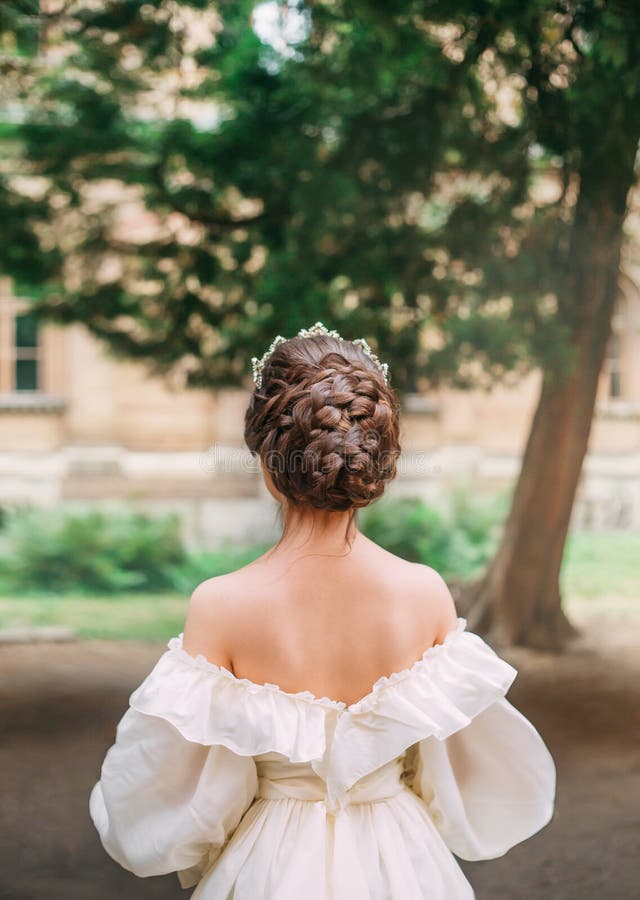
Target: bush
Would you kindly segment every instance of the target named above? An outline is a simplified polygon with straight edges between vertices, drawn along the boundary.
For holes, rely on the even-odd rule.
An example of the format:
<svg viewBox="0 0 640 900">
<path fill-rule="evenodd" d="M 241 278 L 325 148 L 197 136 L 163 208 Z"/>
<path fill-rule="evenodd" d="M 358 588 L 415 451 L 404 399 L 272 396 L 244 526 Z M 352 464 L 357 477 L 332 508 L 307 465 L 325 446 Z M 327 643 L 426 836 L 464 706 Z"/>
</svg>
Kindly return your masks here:
<svg viewBox="0 0 640 900">
<path fill-rule="evenodd" d="M 22 509 L 7 513 L 0 534 L 0 592 L 24 595 L 50 593 L 112 594 L 118 592 L 153 592 L 172 591 L 189 595 L 201 581 L 241 568 L 265 552 L 269 545 L 224 548 L 187 554 L 180 539 L 180 520 L 176 513 L 158 519 L 138 512 L 117 512 L 98 510 L 76 513 L 36 509 Z M 442 512 L 415 498 L 384 499 L 360 513 L 361 530 L 379 545 L 408 560 L 430 565 L 446 578 L 470 578 L 482 569 L 493 552 L 507 508 L 507 495 L 495 496 L 488 501 L 475 499 L 467 489 L 454 489 L 450 495 L 449 512 Z"/>
<path fill-rule="evenodd" d="M 124 591 L 148 591 L 172 589 L 174 568 L 185 562 L 185 553 L 181 543 L 179 517 L 174 514 L 155 519 L 138 512 L 105 512 L 100 510 L 72 513 L 28 508 L 8 513 L 0 539 L 0 582 L 4 592 L 14 591 L 22 593 L 73 591 L 88 593 Z"/>
<path fill-rule="evenodd" d="M 264 553 L 272 545 L 261 545 L 238 548 L 233 546 L 215 551 L 204 551 L 190 554 L 183 563 L 172 570 L 171 577 L 171 583 L 173 588 L 180 593 L 191 594 L 198 584 L 209 578 L 234 571 L 248 564 Z"/>
<path fill-rule="evenodd" d="M 419 498 L 384 499 L 362 513 L 360 523 L 362 532 L 382 547 L 407 560 L 428 565 L 435 569 L 445 578 L 472 578 L 482 570 L 494 551 L 507 507 L 507 497 L 503 494 L 495 495 L 487 500 L 471 499 L 467 489 L 454 488 L 450 496 L 450 511 L 446 513 L 429 506 Z"/>
</svg>

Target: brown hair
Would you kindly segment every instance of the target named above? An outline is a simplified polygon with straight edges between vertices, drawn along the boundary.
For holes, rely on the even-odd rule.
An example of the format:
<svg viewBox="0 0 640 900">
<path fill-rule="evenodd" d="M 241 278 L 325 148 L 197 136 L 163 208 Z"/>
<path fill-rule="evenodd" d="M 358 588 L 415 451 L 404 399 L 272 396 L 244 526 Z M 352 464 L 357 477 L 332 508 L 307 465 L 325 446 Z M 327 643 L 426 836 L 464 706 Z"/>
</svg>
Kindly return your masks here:
<svg viewBox="0 0 640 900">
<path fill-rule="evenodd" d="M 363 507 L 379 497 L 395 474 L 399 452 L 399 406 L 395 393 L 386 382 L 381 371 L 356 343 L 324 335 L 296 337 L 278 344 L 264 366 L 261 386 L 254 389 L 245 416 L 245 440 L 250 450 L 259 455 L 277 490 L 294 504 L 326 510 L 341 511 Z"/>
</svg>

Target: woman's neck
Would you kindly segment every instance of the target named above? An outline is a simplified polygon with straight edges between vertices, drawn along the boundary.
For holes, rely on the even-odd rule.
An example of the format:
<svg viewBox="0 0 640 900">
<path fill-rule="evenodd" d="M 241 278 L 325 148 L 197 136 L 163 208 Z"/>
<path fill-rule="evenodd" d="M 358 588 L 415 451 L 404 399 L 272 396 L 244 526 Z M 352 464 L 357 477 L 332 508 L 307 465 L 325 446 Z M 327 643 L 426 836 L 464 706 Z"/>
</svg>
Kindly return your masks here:
<svg viewBox="0 0 640 900">
<path fill-rule="evenodd" d="M 275 547 L 273 552 L 284 553 L 323 554 L 342 555 L 349 552 L 359 532 L 355 520 L 354 511 L 331 511 L 296 507 L 289 504 L 283 506 L 284 527 L 281 539 Z"/>
</svg>

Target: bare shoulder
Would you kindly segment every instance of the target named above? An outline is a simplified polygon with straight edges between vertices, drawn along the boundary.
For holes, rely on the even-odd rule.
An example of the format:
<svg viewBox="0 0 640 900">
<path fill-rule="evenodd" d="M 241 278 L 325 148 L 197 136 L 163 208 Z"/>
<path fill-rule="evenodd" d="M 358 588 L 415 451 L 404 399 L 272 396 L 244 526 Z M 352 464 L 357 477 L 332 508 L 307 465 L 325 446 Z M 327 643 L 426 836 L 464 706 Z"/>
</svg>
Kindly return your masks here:
<svg viewBox="0 0 640 900">
<path fill-rule="evenodd" d="M 447 634 L 457 626 L 457 612 L 452 595 L 443 577 L 433 568 L 424 564 L 411 562 L 394 554 L 364 536 L 362 546 L 372 567 L 384 572 L 394 594 L 399 592 L 406 606 L 405 611 L 409 619 L 420 633 L 417 637 L 425 645 L 432 643 L 441 643 Z"/>
<path fill-rule="evenodd" d="M 456 627 L 458 615 L 452 595 L 446 581 L 436 570 L 429 566 L 417 563 L 406 563 L 405 577 L 405 590 L 415 612 L 416 622 L 423 622 L 431 634 L 435 634 L 435 642 L 440 643 L 444 640 L 445 636 Z"/>
<path fill-rule="evenodd" d="M 199 584 L 191 594 L 184 627 L 183 647 L 191 656 L 202 654 L 211 662 L 231 670 L 231 659 L 230 648 L 235 624 L 238 618 L 239 599 L 249 580 L 243 569 L 234 572 L 209 578 Z"/>
</svg>

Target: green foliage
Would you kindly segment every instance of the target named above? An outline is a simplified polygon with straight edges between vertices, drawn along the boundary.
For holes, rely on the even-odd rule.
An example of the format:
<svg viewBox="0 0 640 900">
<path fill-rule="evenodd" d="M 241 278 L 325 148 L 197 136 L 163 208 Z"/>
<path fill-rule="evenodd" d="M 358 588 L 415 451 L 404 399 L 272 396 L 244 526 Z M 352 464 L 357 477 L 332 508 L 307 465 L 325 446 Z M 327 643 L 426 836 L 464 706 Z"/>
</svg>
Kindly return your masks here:
<svg viewBox="0 0 640 900">
<path fill-rule="evenodd" d="M 173 592 L 187 598 L 198 584 L 207 579 L 239 569 L 267 551 L 269 545 L 234 546 L 225 544 L 214 551 L 186 552 L 182 545 L 178 517 L 173 514 L 157 519 L 138 512 L 114 512 L 98 508 L 80 512 L 27 508 L 8 512 L 0 536 L 0 593 L 16 594 L 22 597 L 73 594 L 123 596 L 132 592 Z M 486 561 L 494 545 L 505 510 L 505 495 L 497 495 L 489 499 L 475 498 L 462 486 L 451 493 L 448 513 L 439 512 L 416 499 L 383 500 L 361 513 L 361 530 L 380 545 L 406 559 L 429 564 L 445 576 L 470 577 Z"/>
<path fill-rule="evenodd" d="M 474 498 L 468 488 L 457 488 L 452 492 L 449 512 L 444 512 L 428 505 L 418 498 L 384 499 L 362 513 L 361 524 L 362 531 L 375 542 L 394 554 L 410 561 L 428 565 L 435 569 L 445 578 L 470 579 L 480 572 L 494 550 L 498 540 L 507 502 L 505 493 L 489 498 Z"/>
<path fill-rule="evenodd" d="M 0 5 L 0 49 L 3 53 L 5 72 L 8 60 L 13 58 L 18 65 L 22 57 L 32 57 L 37 53 L 38 45 L 38 31 L 34 26 L 39 10 L 39 0 L 15 0 L 10 3 L 4 3 Z"/>
<path fill-rule="evenodd" d="M 171 573 L 171 586 L 178 592 L 186 595 L 191 594 L 197 585 L 207 579 L 234 571 L 250 563 L 266 552 L 270 545 L 254 545 L 245 547 L 226 546 L 216 551 L 204 551 L 190 553 L 182 564 L 174 568 Z"/>
<path fill-rule="evenodd" d="M 99 509 L 78 513 L 62 513 L 58 510 L 22 509 L 8 513 L 6 523 L 0 535 L 0 583 L 4 591 L 25 594 L 43 592 L 103 592 L 164 590 L 172 588 L 174 569 L 185 562 L 185 554 L 181 543 L 178 517 L 174 515 L 156 519 L 137 512 L 108 513 Z"/>
<path fill-rule="evenodd" d="M 571 243 L 576 211 L 576 185 L 624 206 L 640 129 L 640 18 L 627 3 L 494 0 L 490 3 L 322 3 L 293 0 L 276 6 L 299 30 L 296 38 L 253 30 L 256 2 L 222 0 L 214 6 L 193 0 L 138 2 L 78 0 L 52 15 L 33 16 L 31 5 L 0 17 L 7 60 L 15 60 L 0 120 L 21 104 L 26 118 L 11 131 L 11 159 L 0 172 L 0 265 L 19 279 L 23 293 L 46 284 L 35 305 L 40 315 L 63 322 L 83 321 L 118 353 L 147 360 L 157 373 L 182 365 L 188 385 L 236 384 L 248 375 L 248 361 L 280 333 L 288 335 L 320 318 L 348 337 L 368 336 L 391 365 L 395 387 L 412 391 L 445 380 L 461 387 L 492 382 L 537 365 L 560 371 L 570 362 L 571 327 L 582 317 L 582 296 L 566 289 L 570 259 L 592 248 Z M 123 196 L 156 223 L 155 233 L 123 230 L 118 216 Z M 41 55 L 31 63 L 20 55 L 30 36 L 41 41 Z M 41 192 L 31 193 L 15 175 L 36 175 Z M 438 341 L 425 345 L 426 330 L 437 331 Z"/>
<path fill-rule="evenodd" d="M 34 597 L 0 597 L 0 628 L 58 625 L 73 628 L 80 637 L 120 640 L 131 639 L 165 642 L 183 629 L 188 603 L 187 591 L 192 587 L 188 587 L 178 596 L 171 594 L 124 593 L 94 596 L 60 593 L 52 593 Z M 637 613 L 637 560 L 640 553 L 640 534 L 581 532 L 570 536 L 567 557 L 563 566 L 563 586 L 564 604 L 572 621 L 596 614 L 601 619 L 609 615 L 616 617 L 618 628 L 620 615 L 634 617 Z M 209 577 L 212 571 L 205 567 L 202 577 Z"/>
</svg>

